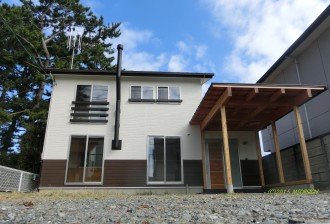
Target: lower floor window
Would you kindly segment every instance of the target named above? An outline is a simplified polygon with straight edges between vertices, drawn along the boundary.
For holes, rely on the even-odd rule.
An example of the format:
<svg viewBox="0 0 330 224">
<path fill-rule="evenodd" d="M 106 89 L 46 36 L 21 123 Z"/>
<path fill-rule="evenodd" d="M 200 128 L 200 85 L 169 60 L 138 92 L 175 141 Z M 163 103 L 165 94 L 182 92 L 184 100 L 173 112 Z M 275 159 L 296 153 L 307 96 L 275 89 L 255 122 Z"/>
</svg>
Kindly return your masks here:
<svg viewBox="0 0 330 224">
<path fill-rule="evenodd" d="M 102 137 L 75 136 L 72 136 L 71 141 L 69 157 L 67 166 L 67 170 L 66 183 L 79 183 L 98 182 L 102 182 L 103 157 L 103 152 L 104 138 Z"/>
<path fill-rule="evenodd" d="M 148 183 L 182 183 L 182 171 L 181 148 L 180 137 L 166 136 L 149 136 L 148 141 Z"/>
</svg>

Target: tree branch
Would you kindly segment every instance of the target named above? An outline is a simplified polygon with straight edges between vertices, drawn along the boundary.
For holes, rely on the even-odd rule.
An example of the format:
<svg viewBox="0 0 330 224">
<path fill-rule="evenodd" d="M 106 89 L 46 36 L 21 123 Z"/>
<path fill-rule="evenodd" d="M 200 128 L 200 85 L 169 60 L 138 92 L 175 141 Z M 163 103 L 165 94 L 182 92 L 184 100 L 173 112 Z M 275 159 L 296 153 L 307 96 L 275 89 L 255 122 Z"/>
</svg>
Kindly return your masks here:
<svg viewBox="0 0 330 224">
<path fill-rule="evenodd" d="M 53 38 L 54 40 L 54 37 L 62 32 L 63 31 L 59 31 L 55 33 L 45 40 L 45 44 L 46 44 L 52 40 Z"/>
<path fill-rule="evenodd" d="M 36 56 L 40 65 L 40 66 L 44 67 L 44 64 L 43 64 L 41 59 L 36 49 L 35 50 L 35 46 L 25 38 L 18 34 L 16 34 L 16 35 L 26 42 L 26 43 L 30 45 L 32 49 L 33 49 Z"/>
<path fill-rule="evenodd" d="M 15 116 L 19 114 L 21 114 L 27 111 L 27 109 L 24 109 L 24 110 L 16 112 L 10 113 L 11 116 Z"/>
<path fill-rule="evenodd" d="M 43 37 L 42 38 L 42 43 L 43 49 L 45 53 L 46 57 L 46 60 L 43 67 L 46 68 L 48 67 L 50 59 L 50 54 L 47 47 L 46 43 Z"/>
</svg>

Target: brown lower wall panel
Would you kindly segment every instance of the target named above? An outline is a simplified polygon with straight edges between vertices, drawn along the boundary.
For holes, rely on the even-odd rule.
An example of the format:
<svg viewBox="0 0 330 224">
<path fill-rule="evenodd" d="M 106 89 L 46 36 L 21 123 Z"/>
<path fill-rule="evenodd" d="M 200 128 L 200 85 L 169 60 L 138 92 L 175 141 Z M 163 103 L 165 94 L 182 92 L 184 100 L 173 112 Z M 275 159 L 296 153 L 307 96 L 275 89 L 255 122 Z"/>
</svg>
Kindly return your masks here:
<svg viewBox="0 0 330 224">
<path fill-rule="evenodd" d="M 40 183 L 40 187 L 63 187 L 64 185 L 65 173 L 67 160 L 44 160 L 42 161 L 41 174 Z"/>
<path fill-rule="evenodd" d="M 105 160 L 104 169 L 105 169 L 104 174 L 104 187 L 142 187 L 146 186 L 147 174 L 147 160 Z"/>
<path fill-rule="evenodd" d="M 87 185 L 93 187 L 146 187 L 152 185 L 147 185 L 147 160 L 104 160 L 104 168 L 103 185 Z M 43 160 L 42 167 L 40 183 L 40 187 L 74 187 L 87 186 L 85 185 L 64 185 L 67 160 Z M 188 184 L 190 186 L 203 186 L 203 181 L 202 160 L 183 160 L 184 180 L 184 185 Z"/>
<path fill-rule="evenodd" d="M 184 181 L 185 186 L 186 185 L 193 186 L 203 186 L 203 171 L 202 160 L 183 160 Z"/>
</svg>

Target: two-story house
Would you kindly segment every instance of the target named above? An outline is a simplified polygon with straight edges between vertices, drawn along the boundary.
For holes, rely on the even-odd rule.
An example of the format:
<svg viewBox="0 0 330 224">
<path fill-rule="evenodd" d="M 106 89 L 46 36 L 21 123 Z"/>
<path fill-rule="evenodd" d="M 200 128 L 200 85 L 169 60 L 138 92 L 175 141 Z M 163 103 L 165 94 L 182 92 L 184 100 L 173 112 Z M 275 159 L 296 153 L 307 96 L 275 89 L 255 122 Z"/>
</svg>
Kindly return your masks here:
<svg viewBox="0 0 330 224">
<path fill-rule="evenodd" d="M 195 185 L 199 192 L 203 184 L 201 152 L 201 141 L 199 127 L 189 125 L 189 121 L 202 98 L 202 85 L 214 75 L 209 73 L 182 73 L 122 71 L 121 76 L 121 99 L 119 137 L 121 144 L 120 150 L 112 148 L 112 143 L 114 139 L 116 111 L 116 72 L 96 71 L 52 70 L 52 74 L 55 80 L 51 100 L 43 153 L 42 154 L 42 167 L 40 189 L 57 188 L 81 187 L 140 188 L 167 188 L 168 192 L 173 188 L 185 190 L 187 184 L 192 192 Z"/>
<path fill-rule="evenodd" d="M 121 144 L 120 150 L 113 148 L 116 113 L 116 72 L 97 71 L 51 70 L 55 81 L 53 88 L 42 159 L 42 168 L 40 186 L 40 190 L 49 189 L 99 188 L 142 190 L 161 190 L 169 192 L 186 191 L 188 186 L 190 192 L 202 192 L 203 188 L 202 139 L 199 126 L 193 125 L 189 123 L 202 99 L 202 85 L 214 75 L 207 73 L 186 73 L 121 71 L 121 99 L 119 137 Z M 258 171 L 255 137 L 253 132 L 247 135 L 242 132 L 238 132 L 231 135 L 231 144 L 236 148 L 232 150 L 232 157 L 235 184 L 234 188 L 242 188 L 248 186 L 260 186 Z M 213 180 L 212 188 L 209 180 L 208 189 L 225 189 L 223 166 L 221 154 L 216 152 L 221 150 L 220 137 L 215 131 L 209 131 L 205 135 L 211 156 L 208 165 L 208 174 L 217 175 Z M 248 178 L 243 185 L 240 162 L 241 158 L 243 162 L 254 161 L 252 165 L 253 170 L 245 175 Z M 218 166 L 219 172 L 213 172 L 214 166 Z"/>
<path fill-rule="evenodd" d="M 251 84 L 229 84 L 213 83 L 203 98 L 202 85 L 214 75 L 210 73 L 149 72 L 143 71 L 122 71 L 120 85 L 116 87 L 116 72 L 100 71 L 60 70 L 52 69 L 51 73 L 55 81 L 53 88 L 43 152 L 40 190 L 55 189 L 110 189 L 115 191 L 138 192 L 151 191 L 200 193 L 204 191 L 231 192 L 235 190 L 259 189 L 264 184 L 260 148 L 257 132 L 270 123 L 325 89 L 323 87 L 289 86 L 270 86 Z M 118 90 L 120 90 L 121 100 L 120 110 L 116 109 Z M 114 144 L 117 136 L 118 144 Z M 119 111 L 120 117 L 116 116 Z"/>
</svg>

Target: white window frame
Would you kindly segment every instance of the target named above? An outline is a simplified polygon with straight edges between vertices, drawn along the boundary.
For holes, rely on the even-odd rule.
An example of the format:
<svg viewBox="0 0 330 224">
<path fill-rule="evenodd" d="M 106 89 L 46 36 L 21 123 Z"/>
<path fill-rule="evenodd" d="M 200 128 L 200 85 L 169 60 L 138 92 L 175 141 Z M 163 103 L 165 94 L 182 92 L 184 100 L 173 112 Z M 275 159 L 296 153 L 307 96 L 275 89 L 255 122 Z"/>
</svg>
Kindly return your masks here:
<svg viewBox="0 0 330 224">
<path fill-rule="evenodd" d="M 130 88 L 130 92 L 129 96 L 130 94 L 130 99 L 133 100 L 154 100 L 154 96 L 155 96 L 154 92 L 154 88 L 153 86 L 141 85 L 131 85 Z M 138 99 L 132 98 L 132 87 L 141 87 L 141 99 Z M 150 88 L 151 86 L 152 90 L 152 98 L 150 99 L 145 99 L 143 95 L 143 89 L 144 87 L 148 87 Z"/>
<path fill-rule="evenodd" d="M 104 172 L 105 150 L 105 136 L 99 135 L 84 135 L 78 134 L 76 135 L 70 135 L 69 138 L 69 142 L 67 154 L 66 170 L 65 175 L 64 185 L 103 185 L 104 176 Z M 86 169 L 87 151 L 88 146 L 89 138 L 103 138 L 103 151 L 102 166 L 101 181 L 99 182 L 84 182 Z M 83 181 L 81 182 L 67 182 L 67 178 L 70 153 L 72 138 L 75 137 L 86 137 L 85 155 L 84 166 L 83 177 Z"/>
<path fill-rule="evenodd" d="M 109 102 L 109 96 L 110 90 L 109 85 L 99 84 L 77 84 L 75 89 L 74 100 L 72 101 L 75 101 L 77 94 L 77 90 L 78 86 L 91 86 L 91 91 L 90 100 L 88 101 L 93 102 L 98 102 L 96 101 L 92 101 L 92 98 L 94 86 L 107 86 L 108 91 L 107 98 L 106 102 Z"/>
<path fill-rule="evenodd" d="M 182 146 L 182 136 L 174 135 L 148 135 L 147 138 L 147 161 L 147 184 L 150 185 L 179 185 L 184 183 L 183 169 L 183 165 Z M 149 181 L 149 137 L 163 137 L 164 139 L 164 181 Z M 165 160 L 166 162 L 166 140 L 165 142 L 166 137 L 176 137 L 180 138 L 180 150 L 181 174 L 181 181 L 166 181 L 166 165 Z"/>
<path fill-rule="evenodd" d="M 158 93 L 158 89 L 161 88 L 167 88 L 167 99 L 166 99 L 164 100 L 172 101 L 172 100 L 174 101 L 178 100 L 182 100 L 181 87 L 179 86 L 157 86 L 157 100 L 163 100 L 165 99 L 159 99 Z M 175 87 L 179 88 L 179 92 L 180 96 L 179 99 L 170 99 L 170 93 L 169 88 L 172 88 L 170 87 Z"/>
</svg>

